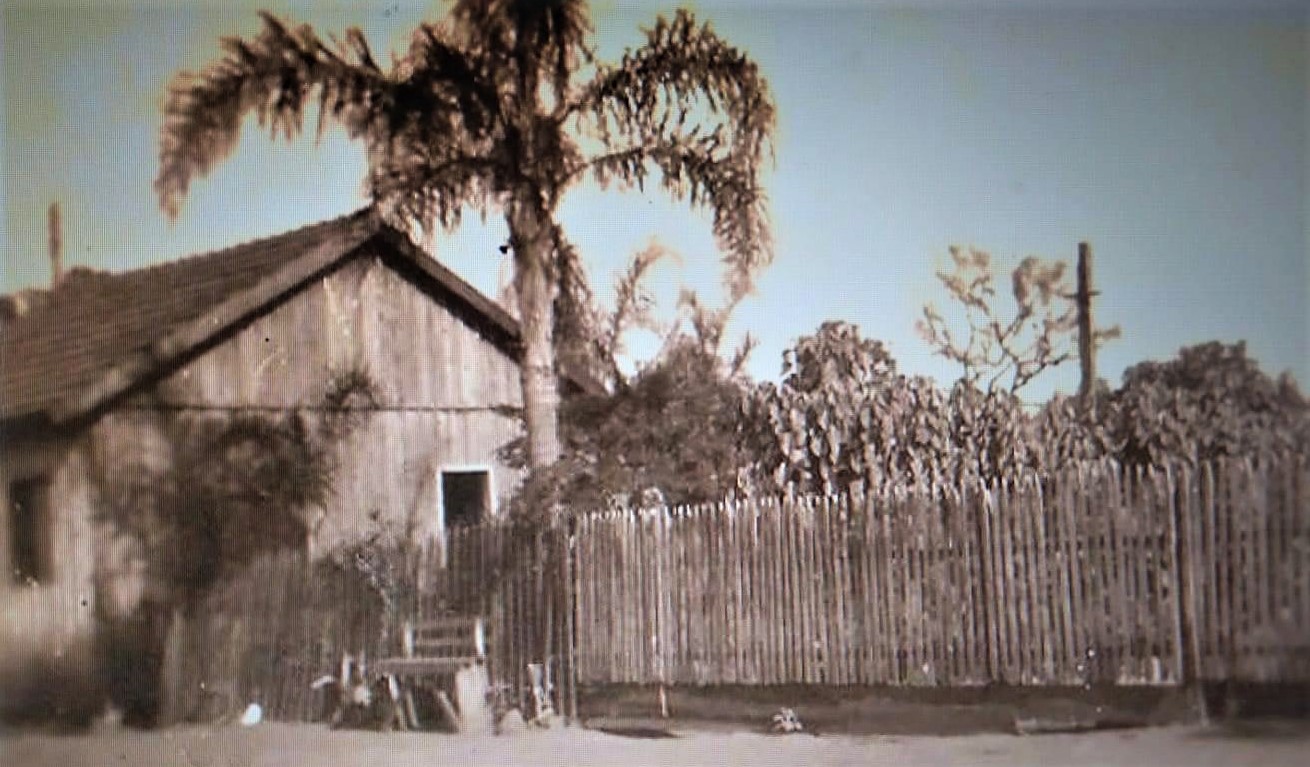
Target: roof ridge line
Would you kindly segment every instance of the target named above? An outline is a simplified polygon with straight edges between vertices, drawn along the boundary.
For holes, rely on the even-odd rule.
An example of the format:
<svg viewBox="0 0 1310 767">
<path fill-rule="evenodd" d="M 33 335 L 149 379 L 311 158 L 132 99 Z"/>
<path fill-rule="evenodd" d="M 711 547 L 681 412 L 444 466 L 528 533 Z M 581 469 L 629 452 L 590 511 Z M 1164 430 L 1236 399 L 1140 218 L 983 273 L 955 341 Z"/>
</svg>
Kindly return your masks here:
<svg viewBox="0 0 1310 767">
<path fill-rule="evenodd" d="M 381 222 L 376 207 L 370 204 L 333 218 L 310 222 L 295 228 L 272 234 L 255 237 L 209 250 L 186 254 L 173 259 L 119 272 L 94 270 L 94 274 L 114 277 L 141 274 L 168 268 L 206 258 L 230 253 L 234 251 L 264 245 L 283 239 L 290 239 L 316 229 L 340 226 L 357 220 L 361 222 L 367 222 L 375 229 Z"/>
</svg>

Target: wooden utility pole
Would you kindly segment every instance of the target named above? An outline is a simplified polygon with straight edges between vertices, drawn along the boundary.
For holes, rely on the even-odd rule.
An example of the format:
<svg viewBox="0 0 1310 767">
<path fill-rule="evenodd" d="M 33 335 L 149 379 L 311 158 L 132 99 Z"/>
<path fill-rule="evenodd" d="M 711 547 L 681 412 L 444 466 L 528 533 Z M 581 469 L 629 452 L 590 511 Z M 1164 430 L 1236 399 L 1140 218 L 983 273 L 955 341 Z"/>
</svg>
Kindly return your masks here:
<svg viewBox="0 0 1310 767">
<path fill-rule="evenodd" d="M 1087 403 L 1094 389 L 1096 380 L 1095 357 L 1095 341 L 1093 336 L 1092 297 L 1097 294 L 1092 287 L 1092 252 L 1089 242 L 1080 242 L 1078 248 L 1076 305 L 1078 320 L 1078 338 L 1081 374 L 1079 397 L 1083 404 Z"/>
<path fill-rule="evenodd" d="M 63 274 L 62 251 L 62 232 L 59 202 L 52 202 L 48 209 L 48 230 L 49 254 L 51 265 L 51 288 L 56 288 Z"/>
</svg>

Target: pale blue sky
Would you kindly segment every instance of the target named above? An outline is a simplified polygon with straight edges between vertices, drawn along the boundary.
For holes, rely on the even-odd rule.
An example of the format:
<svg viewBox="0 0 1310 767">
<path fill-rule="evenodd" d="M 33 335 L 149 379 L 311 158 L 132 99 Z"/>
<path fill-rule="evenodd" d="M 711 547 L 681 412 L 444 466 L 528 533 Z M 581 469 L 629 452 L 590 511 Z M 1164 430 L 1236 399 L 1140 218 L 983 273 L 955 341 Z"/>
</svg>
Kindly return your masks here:
<svg viewBox="0 0 1310 767">
<path fill-rule="evenodd" d="M 692 5 L 717 31 L 755 56 L 772 85 L 779 107 L 778 163 L 769 175 L 778 257 L 732 322 L 731 340 L 748 330 L 762 339 L 751 369 L 757 378 L 777 376 L 782 349 L 826 319 L 846 319 L 889 344 L 902 369 L 951 381 L 956 375 L 912 330 L 923 301 L 941 297 L 933 276 L 951 244 L 978 245 L 1009 267 L 1028 254 L 1073 259 L 1079 239 L 1095 246 L 1100 323 L 1121 325 L 1125 336 L 1101 352 L 1101 374 L 1117 384 L 1124 367 L 1142 359 L 1171 357 L 1181 346 L 1213 339 L 1246 340 L 1253 355 L 1272 373 L 1289 368 L 1310 389 L 1310 16 L 1306 3 L 1157 0 L 1145 12 L 1126 2 L 997 2 L 980 11 L 965 3 L 770 2 L 707 0 Z M 434 4 L 408 1 L 173 3 L 126 0 L 54 4 L 12 0 L 4 5 L 2 194 L 3 292 L 46 282 L 45 208 L 55 198 L 64 208 L 66 263 L 115 270 L 175 258 L 344 213 L 361 205 L 362 153 L 337 130 L 316 147 L 309 138 L 289 146 L 249 131 L 231 161 L 195 185 L 176 224 L 159 213 L 152 190 L 162 89 L 176 70 L 197 68 L 218 54 L 218 37 L 257 31 L 255 8 L 268 7 L 327 32 L 362 25 L 377 50 L 402 49 L 415 22 L 434 13 Z M 684 257 L 656 273 L 665 310 L 683 283 L 721 301 L 715 251 L 707 220 L 678 203 L 582 186 L 567 198 L 560 216 L 592 267 L 593 282 L 603 295 L 625 259 L 655 236 Z M 467 227 L 437 244 L 439 257 L 489 294 L 497 289 L 503 224 Z M 601 2 L 595 11 L 602 55 L 609 59 L 640 40 L 637 28 L 678 3 Z M 1069 365 L 1029 387 L 1027 400 L 1076 388 L 1077 370 Z M 634 337 L 637 354 L 650 348 Z"/>
</svg>

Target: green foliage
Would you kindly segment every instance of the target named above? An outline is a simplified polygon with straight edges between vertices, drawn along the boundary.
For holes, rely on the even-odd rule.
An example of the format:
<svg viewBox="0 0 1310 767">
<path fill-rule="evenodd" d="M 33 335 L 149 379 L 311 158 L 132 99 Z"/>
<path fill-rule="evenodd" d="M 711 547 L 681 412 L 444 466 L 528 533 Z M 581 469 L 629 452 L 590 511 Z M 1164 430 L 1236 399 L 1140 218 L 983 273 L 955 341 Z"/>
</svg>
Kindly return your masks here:
<svg viewBox="0 0 1310 767">
<path fill-rule="evenodd" d="M 353 538 L 329 551 L 326 557 L 314 564 L 322 573 L 330 573 L 333 578 L 347 577 L 388 613 L 397 616 L 413 595 L 416 583 L 413 567 L 418 552 L 414 541 L 412 525 L 381 518 L 380 512 L 375 511 L 369 514 L 368 529 L 362 537 Z"/>
<path fill-rule="evenodd" d="M 678 300 L 678 317 L 666 327 L 653 318 L 654 299 L 644 285 L 655 262 L 675 255 L 656 243 L 635 254 L 617 281 L 615 307 L 611 312 L 592 304 L 596 325 L 604 330 L 595 337 L 594 356 L 612 393 L 574 396 L 562 405 L 565 449 L 561 460 L 548 470 L 533 470 L 511 505 L 511 516 L 527 521 L 543 522 L 542 511 L 565 506 L 577 509 L 705 502 L 749 491 L 750 468 L 758 451 L 756 430 L 744 419 L 748 384 L 743 368 L 755 343 L 749 334 L 727 361 L 721 355 L 725 329 L 739 298 L 717 308 L 704 304 L 694 292 L 684 289 Z M 624 334 L 635 327 L 663 333 L 665 339 L 656 358 L 630 377 L 617 364 Z M 501 452 L 510 465 L 527 467 L 524 440 L 516 440 Z"/>
<path fill-rule="evenodd" d="M 784 388 L 799 392 L 816 392 L 826 388 L 851 391 L 875 389 L 889 382 L 895 373 L 895 362 L 881 341 L 861 339 L 857 326 L 844 322 L 824 322 L 815 335 L 800 338 L 793 349 L 784 351 L 782 375 Z"/>
<path fill-rule="evenodd" d="M 1259 460 L 1286 454 L 1310 455 L 1310 406 L 1287 373 L 1276 380 L 1263 373 L 1246 352 L 1244 343 L 1209 342 L 1181 349 L 1177 358 L 1163 362 L 1147 361 L 1126 369 L 1122 386 L 1113 392 L 1103 385 L 1096 392 L 1089 407 L 1082 407 L 1072 398 L 1056 397 L 1037 415 L 1040 444 L 1046 465 L 1056 466 L 1069 461 L 1110 457 L 1128 465 L 1196 464 L 1214 459 L 1243 456 Z"/>
<path fill-rule="evenodd" d="M 828 322 L 784 353 L 783 382 L 748 388 L 726 373 L 722 360 L 685 335 L 668 355 L 610 397 L 579 399 L 566 404 L 569 450 L 555 473 L 534 476 L 522 498 L 579 508 L 604 506 L 624 497 L 629 505 L 657 502 L 693 502 L 752 492 L 844 493 L 928 484 L 999 480 L 1029 470 L 1050 471 L 1078 462 L 1111 458 L 1127 465 L 1189 463 L 1227 456 L 1270 458 L 1287 453 L 1310 454 L 1310 406 L 1287 376 L 1275 381 L 1258 370 L 1241 345 L 1204 344 L 1182 350 L 1174 361 L 1142 363 L 1127 371 L 1123 387 L 1112 391 L 1102 383 L 1087 406 L 1072 397 L 1057 396 L 1036 412 L 1027 412 L 1018 398 L 1006 391 L 984 391 L 962 380 L 945 392 L 926 378 L 902 376 L 885 347 L 846 322 Z M 649 487 L 663 490 L 663 496 L 641 497 Z"/>
<path fill-rule="evenodd" d="M 761 385 L 747 404 L 748 423 L 756 425 L 761 469 L 766 489 L 828 494 L 927 483 L 1001 479 L 1026 470 L 1053 470 L 1073 462 L 1113 458 L 1127 465 L 1189 463 L 1229 456 L 1268 458 L 1287 453 L 1310 454 L 1310 407 L 1287 376 L 1276 382 L 1261 372 L 1241 345 L 1204 344 L 1183 350 L 1175 361 L 1141 363 L 1126 372 L 1123 386 L 1114 392 L 1101 385 L 1088 406 L 1058 395 L 1036 413 L 1027 413 L 1013 393 L 981 390 L 962 380 L 946 394 L 926 379 L 901 377 L 881 344 L 861 338 L 853 325 L 826 322 L 814 336 L 803 338 L 785 354 L 783 385 Z"/>
<path fill-rule="evenodd" d="M 745 390 L 728 374 L 721 358 L 705 352 L 693 339 L 685 338 L 667 348 L 661 358 L 608 395 L 581 395 L 565 401 L 562 412 L 565 449 L 562 459 L 549 470 L 534 472 L 515 500 L 515 516 L 531 516 L 534 510 L 562 505 L 575 509 L 714 501 L 739 492 L 739 471 L 753 461 L 753 451 L 741 435 Z M 520 453 L 516 463 L 525 463 Z"/>
<path fill-rule="evenodd" d="M 1115 417 L 1115 410 L 1110 398 L 1112 393 L 1102 381 L 1094 391 L 1089 406 L 1085 406 L 1075 397 L 1057 394 L 1033 416 L 1037 433 L 1036 441 L 1041 453 L 1039 465 L 1050 468 L 1057 468 L 1081 461 L 1093 461 L 1108 457 L 1122 457 L 1119 419 Z"/>
<path fill-rule="evenodd" d="M 713 229 L 726 253 L 734 298 L 750 288 L 750 277 L 771 258 L 766 199 L 758 182 L 758 171 L 771 154 L 771 137 L 777 115 L 768 88 L 756 65 L 745 54 L 721 40 L 708 25 L 699 25 L 690 12 L 679 8 L 671 22 L 660 16 L 648 31 L 645 47 L 627 52 L 616 66 L 600 65 L 595 79 L 584 87 L 574 105 L 579 115 L 588 115 L 592 130 L 606 148 L 589 163 L 601 184 L 614 180 L 643 187 L 652 169 L 659 171 L 662 184 L 673 196 L 689 198 L 693 205 L 708 207 L 714 214 Z M 711 126 L 696 118 L 705 114 L 724 118 Z"/>
<path fill-rule="evenodd" d="M 1004 392 L 983 392 L 962 381 L 945 394 L 928 379 L 895 374 L 895 363 L 881 342 L 861 338 L 856 326 L 833 321 L 822 325 L 816 335 L 799 339 L 795 347 L 784 353 L 784 381 L 780 387 L 760 386 L 750 406 L 756 420 L 765 424 L 768 446 L 762 464 L 775 488 L 825 494 L 974 478 L 993 478 L 1032 464 L 1035 458 L 1028 446 L 1029 426 L 1017 398 Z"/>
<path fill-rule="evenodd" d="M 761 385 L 747 407 L 750 418 L 762 426 L 768 448 L 762 468 L 777 486 L 797 485 L 802 490 L 829 493 L 852 486 L 877 473 L 880 462 L 879 447 L 894 443 L 896 432 L 905 423 L 895 418 L 890 406 L 893 397 L 913 394 L 904 386 L 898 386 L 894 362 L 881 342 L 862 339 L 855 326 L 844 322 L 826 322 L 814 336 L 800 338 L 793 349 L 784 352 L 782 385 L 776 387 L 768 383 Z"/>
<path fill-rule="evenodd" d="M 613 386 L 621 385 L 624 377 L 618 366 L 618 359 L 625 351 L 623 335 L 635 327 L 659 333 L 662 329 L 653 316 L 655 300 L 646 283 L 656 264 L 665 259 L 677 256 L 655 241 L 634 255 L 624 272 L 620 274 L 615 286 L 615 307 L 611 313 L 593 305 L 590 326 L 596 329 L 593 333 L 581 328 L 580 336 L 592 338 L 592 357 L 598 365 L 599 379 Z"/>
<path fill-rule="evenodd" d="M 1018 397 L 1008 392 L 994 391 L 985 392 L 961 382 L 954 386 L 947 404 L 947 411 L 952 422 L 952 429 L 943 468 L 945 476 L 954 480 L 975 479 L 990 480 L 1017 475 L 1021 470 L 1041 467 L 1041 451 L 1032 420 L 1024 410 Z"/>
</svg>

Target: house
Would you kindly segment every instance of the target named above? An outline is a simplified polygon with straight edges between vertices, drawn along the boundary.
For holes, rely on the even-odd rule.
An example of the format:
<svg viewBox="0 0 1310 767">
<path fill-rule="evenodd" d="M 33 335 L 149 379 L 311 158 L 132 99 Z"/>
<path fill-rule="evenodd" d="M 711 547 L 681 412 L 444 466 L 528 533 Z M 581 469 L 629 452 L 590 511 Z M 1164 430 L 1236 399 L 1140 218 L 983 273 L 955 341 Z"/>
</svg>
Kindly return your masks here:
<svg viewBox="0 0 1310 767">
<path fill-rule="evenodd" d="M 440 541 L 446 527 L 492 517 L 522 478 L 498 458 L 496 450 L 520 434 L 519 328 L 510 315 L 368 210 L 231 248 L 120 274 L 72 270 L 47 295 L 8 303 L 0 332 L 0 494 L 0 664 L 12 671 L 45 663 L 66 669 L 90 663 L 96 611 L 127 613 L 141 598 L 140 564 L 96 515 L 109 478 L 157 473 L 172 460 L 167 424 L 224 413 L 279 413 L 320 401 L 333 375 L 342 370 L 365 371 L 376 387 L 365 421 L 340 444 L 333 492 L 310 526 L 308 546 L 318 552 L 361 535 L 371 526 L 391 525 L 423 539 Z"/>
</svg>

